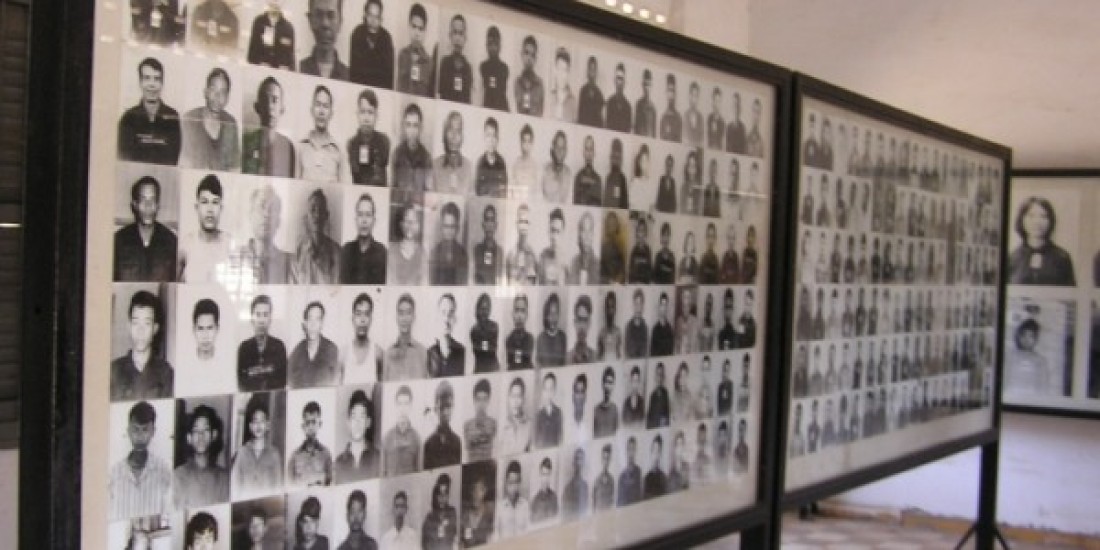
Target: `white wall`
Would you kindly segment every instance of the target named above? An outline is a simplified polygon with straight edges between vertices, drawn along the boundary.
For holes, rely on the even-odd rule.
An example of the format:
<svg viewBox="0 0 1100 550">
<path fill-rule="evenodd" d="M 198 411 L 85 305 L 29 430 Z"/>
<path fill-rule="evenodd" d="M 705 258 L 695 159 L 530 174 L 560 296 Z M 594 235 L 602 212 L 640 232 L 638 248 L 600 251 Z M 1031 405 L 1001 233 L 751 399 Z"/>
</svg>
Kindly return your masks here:
<svg viewBox="0 0 1100 550">
<path fill-rule="evenodd" d="M 18 471 L 19 453 L 15 450 L 1 450 L 0 455 L 0 548 L 18 548 Z"/>
</svg>

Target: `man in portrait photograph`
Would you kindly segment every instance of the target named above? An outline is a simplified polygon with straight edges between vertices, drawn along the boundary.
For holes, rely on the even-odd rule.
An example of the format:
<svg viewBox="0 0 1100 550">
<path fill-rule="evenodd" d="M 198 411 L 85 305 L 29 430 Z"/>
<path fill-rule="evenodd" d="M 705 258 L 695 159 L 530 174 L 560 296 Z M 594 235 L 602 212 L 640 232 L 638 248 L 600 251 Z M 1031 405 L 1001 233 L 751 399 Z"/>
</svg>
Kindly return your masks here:
<svg viewBox="0 0 1100 550">
<path fill-rule="evenodd" d="M 635 359 L 644 358 L 648 355 L 649 347 L 649 330 L 644 315 L 644 308 L 645 298 L 643 290 L 639 288 L 634 291 L 632 299 L 633 309 L 633 315 L 627 323 L 625 334 L 625 354 L 628 359 Z"/>
<path fill-rule="evenodd" d="M 114 233 L 114 281 L 127 281 L 168 282 L 175 280 L 178 239 L 173 231 L 156 220 L 161 208 L 162 184 L 152 176 L 142 176 L 130 186 L 130 208 L 134 221 Z"/>
<path fill-rule="evenodd" d="M 194 348 L 180 350 L 180 364 L 186 364 L 194 369 L 188 373 L 200 376 L 183 376 L 174 382 L 176 395 L 191 395 L 231 393 L 236 387 L 235 373 L 226 360 L 227 356 L 232 357 L 226 347 L 218 345 L 221 315 L 218 303 L 209 298 L 201 298 L 195 302 L 192 312 L 192 334 L 194 338 Z"/>
<path fill-rule="evenodd" d="M 497 149 L 499 141 L 499 126 L 497 120 L 493 117 L 487 117 L 484 126 L 484 135 L 485 151 L 479 159 L 477 163 L 475 179 L 475 191 L 478 196 L 503 197 L 507 195 L 508 183 L 508 172 L 504 158 L 500 155 Z"/>
<path fill-rule="evenodd" d="M 356 133 L 348 140 L 347 147 L 348 163 L 351 174 L 351 179 L 355 184 L 387 187 L 390 150 L 390 139 L 386 134 L 378 130 L 379 102 L 377 94 L 372 89 L 365 89 L 360 92 L 357 102 L 357 112 L 358 128 Z"/>
<path fill-rule="evenodd" d="M 398 203 L 419 202 L 427 188 L 432 169 L 432 163 L 429 152 L 422 143 L 421 136 L 424 119 L 420 106 L 415 103 L 410 103 L 403 112 L 401 126 L 401 141 L 395 148 L 393 156 L 393 192 L 392 201 Z"/>
<path fill-rule="evenodd" d="M 541 405 L 536 414 L 532 445 L 533 449 L 545 449 L 559 446 L 562 438 L 563 417 L 561 409 L 556 403 L 557 378 L 553 372 L 545 374 L 542 378 L 540 397 Z"/>
<path fill-rule="evenodd" d="M 601 376 L 601 386 L 603 394 L 603 398 L 595 407 L 593 418 L 593 436 L 599 438 L 612 436 L 616 434 L 619 424 L 619 415 L 617 406 L 612 400 L 615 382 L 615 373 L 613 367 L 607 366 Z M 626 412 L 624 408 L 624 417 Z"/>
<path fill-rule="evenodd" d="M 572 521 L 587 515 L 589 510 L 589 485 L 585 477 L 585 453 L 583 448 L 579 447 L 573 452 L 573 468 L 571 477 L 564 487 L 562 497 L 562 517 L 564 521 Z"/>
<path fill-rule="evenodd" d="M 481 225 L 483 232 L 483 239 L 474 245 L 473 258 L 474 283 L 480 285 L 496 285 L 501 278 L 504 261 L 502 249 L 495 239 L 498 221 L 497 206 L 493 204 L 487 204 L 482 211 Z"/>
<path fill-rule="evenodd" d="M 223 446 L 224 431 L 222 421 L 214 409 L 206 405 L 199 405 L 188 414 L 182 427 L 185 431 L 175 437 L 186 441 L 186 458 L 184 463 L 175 468 L 173 473 L 174 483 L 174 502 L 177 509 L 200 507 L 228 501 L 230 494 L 229 470 L 218 462 Z"/>
<path fill-rule="evenodd" d="M 322 334 L 323 325 L 326 312 L 323 304 L 318 301 L 312 301 L 304 308 L 302 327 L 305 336 L 292 350 L 289 357 L 289 386 L 294 389 L 336 385 L 341 383 L 342 379 L 339 363 L 339 352 L 335 344 Z"/>
<path fill-rule="evenodd" d="M 517 207 L 516 216 L 516 246 L 508 252 L 505 265 L 508 282 L 514 285 L 533 285 L 538 283 L 538 262 L 535 253 L 528 240 L 530 228 L 530 208 L 526 203 L 522 203 Z"/>
<path fill-rule="evenodd" d="M 353 30 L 350 41 L 349 77 L 352 82 L 376 88 L 392 89 L 394 85 L 394 64 L 395 54 L 394 43 L 390 33 L 382 24 L 383 10 L 383 0 L 368 0 L 364 7 L 363 21 Z"/>
<path fill-rule="evenodd" d="M 333 473 L 333 458 L 330 450 L 317 439 L 317 433 L 323 422 L 321 409 L 317 401 L 310 401 L 302 409 L 302 429 L 305 437 L 301 445 L 291 454 L 288 465 L 289 478 L 291 483 L 304 486 L 327 486 L 332 483 Z"/>
<path fill-rule="evenodd" d="M 377 217 L 378 207 L 371 193 L 362 193 L 355 204 L 355 222 L 356 238 L 344 244 L 340 254 L 340 284 L 384 284 L 386 280 L 387 249 L 384 244 L 374 237 L 373 232 Z"/>
<path fill-rule="evenodd" d="M 434 408 L 438 421 L 436 428 L 428 437 L 424 444 L 423 469 L 428 470 L 461 463 L 461 442 L 458 436 L 451 427 L 450 422 L 454 407 L 454 391 L 449 381 L 443 380 L 435 389 Z"/>
<path fill-rule="evenodd" d="M 394 494 L 392 505 L 392 526 L 382 537 L 382 548 L 388 549 L 411 550 L 421 547 L 421 537 L 417 530 L 406 520 L 409 510 L 408 495 L 403 489 Z"/>
<path fill-rule="evenodd" d="M 449 23 L 448 35 L 452 52 L 441 59 L 439 69 L 439 98 L 445 100 L 468 104 L 471 102 L 471 95 L 473 84 L 472 67 L 463 53 L 467 38 L 467 25 L 464 15 L 456 14 L 451 19 Z"/>
<path fill-rule="evenodd" d="M 653 326 L 650 341 L 650 350 L 649 355 L 652 357 L 658 357 L 669 356 L 674 353 L 675 341 L 674 331 L 668 316 L 669 312 L 669 298 L 667 292 L 662 292 L 659 297 L 658 302 L 658 318 Z"/>
<path fill-rule="evenodd" d="M 700 148 L 704 146 L 704 136 L 706 129 L 704 126 L 704 119 L 699 109 L 699 104 L 701 89 L 698 81 L 693 80 L 689 86 L 689 106 L 684 115 L 684 124 L 686 131 L 688 145 L 693 147 Z"/>
<path fill-rule="evenodd" d="M 583 364 L 593 362 L 596 358 L 596 352 L 587 342 L 587 336 L 590 326 L 592 314 L 592 302 L 588 294 L 579 296 L 573 307 L 573 326 L 576 332 L 576 336 L 573 349 L 569 353 L 568 360 L 569 364 Z"/>
<path fill-rule="evenodd" d="M 630 101 L 624 96 L 625 82 L 625 66 L 620 61 L 615 68 L 614 77 L 615 93 L 608 98 L 606 108 L 606 124 L 608 129 L 626 133 L 630 133 L 633 127 L 632 120 L 633 116 Z"/>
<path fill-rule="evenodd" d="M 558 293 L 551 293 L 544 302 L 542 310 L 543 318 L 543 329 L 536 338 L 536 361 L 540 367 L 555 367 L 564 366 L 566 362 L 567 336 L 561 326 L 561 299 Z"/>
<path fill-rule="evenodd" d="M 450 293 L 444 293 L 437 302 L 437 309 L 441 332 L 436 338 L 434 343 L 427 351 L 427 365 L 428 375 L 433 378 L 460 376 L 465 374 L 465 347 L 451 336 L 456 320 L 457 303 L 454 295 Z"/>
<path fill-rule="evenodd" d="M 475 308 L 475 322 L 470 331 L 470 339 L 474 356 L 474 373 L 483 373 L 496 372 L 500 370 L 500 363 L 497 354 L 499 343 L 499 324 L 490 318 L 492 307 L 492 301 L 488 293 L 482 293 L 478 296 Z"/>
<path fill-rule="evenodd" d="M 702 216 L 707 217 L 716 218 L 721 217 L 721 209 L 722 193 L 717 182 L 717 159 L 711 157 L 708 167 L 708 180 L 702 191 Z"/>
<path fill-rule="evenodd" d="M 124 354 L 111 362 L 111 374 L 110 387 L 111 401 L 119 401 L 139 399 L 151 399 L 172 397 L 174 389 L 174 371 L 170 364 L 164 359 L 158 345 L 163 315 L 160 299 L 149 291 L 139 290 L 130 297 L 127 318 L 129 327 L 130 349 Z"/>
<path fill-rule="evenodd" d="M 641 427 L 646 420 L 646 408 L 641 369 L 637 364 L 631 368 L 630 375 L 630 384 L 629 393 L 623 402 L 622 421 L 624 426 L 635 428 Z"/>
<path fill-rule="evenodd" d="M 239 34 L 239 21 L 234 11 L 225 0 L 206 0 L 197 5 L 191 15 L 191 26 L 189 36 L 189 43 L 214 53 L 227 54 L 234 51 L 238 48 Z"/>
<path fill-rule="evenodd" d="M 559 499 L 553 487 L 553 463 L 549 457 L 544 457 L 539 464 L 539 486 L 531 500 L 531 509 L 530 518 L 531 522 L 536 524 L 549 522 L 557 518 L 559 514 Z"/>
<path fill-rule="evenodd" d="M 601 242 L 600 265 L 600 284 L 622 284 L 625 280 L 627 268 L 626 264 L 625 237 L 621 234 L 620 223 L 618 213 L 612 210 L 608 210 L 603 221 L 603 231 Z"/>
<path fill-rule="evenodd" d="M 747 153 L 747 136 L 745 124 L 741 119 L 741 96 L 739 92 L 734 92 L 731 97 L 732 99 L 732 109 L 733 115 L 726 129 L 725 142 L 725 150 L 730 153 L 743 154 Z"/>
<path fill-rule="evenodd" d="M 398 298 L 396 313 L 398 333 L 395 342 L 386 351 L 385 358 L 383 364 L 385 381 L 395 381 L 428 378 L 427 364 L 427 350 L 422 344 L 413 338 L 412 327 L 415 321 L 416 309 L 415 301 L 411 294 L 405 293 Z"/>
<path fill-rule="evenodd" d="M 469 259 L 464 244 L 458 241 L 459 231 L 463 227 L 460 210 L 455 202 L 447 202 L 442 206 L 440 216 L 440 240 L 432 249 L 428 258 L 429 276 L 429 282 L 433 285 L 466 285 L 468 280 Z"/>
<path fill-rule="evenodd" d="M 156 410 L 146 401 L 139 401 L 129 408 L 126 434 L 131 448 L 122 459 L 111 467 L 108 484 L 109 506 L 109 519 L 116 520 L 167 513 L 172 499 L 171 494 L 173 475 L 166 460 L 152 452 L 149 447 L 156 432 Z"/>
<path fill-rule="evenodd" d="M 288 178 L 296 175 L 297 160 L 295 147 L 291 140 L 278 130 L 279 121 L 285 112 L 285 94 L 282 86 L 275 78 L 268 76 L 259 84 L 253 108 L 259 119 L 261 126 L 253 130 L 245 131 L 242 140 L 242 173 Z"/>
<path fill-rule="evenodd" d="M 505 344 L 508 370 L 531 369 L 533 365 L 535 338 L 526 328 L 526 324 L 529 311 L 529 300 L 526 294 L 518 294 L 513 300 L 513 311 L 512 315 L 514 328 L 507 338 Z"/>
<path fill-rule="evenodd" d="M 602 179 L 598 172 L 594 169 L 593 164 L 595 157 L 595 142 L 592 135 L 585 135 L 583 150 L 584 165 L 575 175 L 573 186 L 573 203 L 577 205 L 596 206 L 601 206 Z"/>
<path fill-rule="evenodd" d="M 681 115 L 677 110 L 676 99 L 677 86 L 676 75 L 669 73 L 666 79 L 666 95 L 668 103 L 665 111 L 661 118 L 660 125 L 660 135 L 661 139 L 678 143 L 682 141 L 682 129 L 683 123 Z"/>
<path fill-rule="evenodd" d="M 651 280 L 653 271 L 653 255 L 648 242 L 648 222 L 644 213 L 638 213 L 634 218 L 635 235 L 634 244 L 631 250 L 628 263 L 628 273 L 627 282 L 631 284 L 649 284 Z"/>
<path fill-rule="evenodd" d="M 566 162 L 568 146 L 566 133 L 562 130 L 557 130 L 552 140 L 550 154 L 550 161 L 545 164 L 542 172 L 541 187 L 541 198 L 551 203 L 561 203 L 568 202 L 570 185 L 573 181 L 572 170 Z M 531 195 L 538 197 L 539 193 L 532 192 Z"/>
<path fill-rule="evenodd" d="M 378 416 L 373 402 L 362 389 L 357 389 L 352 394 L 349 400 L 346 425 L 348 434 L 348 442 L 344 450 L 335 459 L 333 470 L 336 483 L 345 483 L 377 478 L 381 470 L 381 456 L 375 445 L 374 431 Z"/>
<path fill-rule="evenodd" d="M 269 296 L 261 294 L 253 299 L 250 307 L 251 319 L 254 335 L 240 343 L 237 355 L 237 375 L 239 391 L 250 392 L 285 388 L 287 379 L 287 352 L 281 340 L 269 334 L 273 312 L 273 305 Z"/>
<path fill-rule="evenodd" d="M 515 80 L 514 95 L 516 102 L 516 113 L 540 117 L 543 113 L 545 97 L 545 88 L 543 80 L 535 70 L 538 53 L 538 43 L 534 36 L 528 35 L 523 38 L 521 49 L 521 57 L 523 65 L 522 71 Z"/>
<path fill-rule="evenodd" d="M 341 255 L 340 245 L 329 236 L 331 229 L 331 215 L 328 205 L 328 200 L 322 188 L 318 188 L 311 192 L 307 199 L 307 206 L 303 221 L 303 231 L 299 237 L 291 267 L 291 282 L 299 284 L 336 284 L 340 270 L 339 263 Z"/>
<path fill-rule="evenodd" d="M 594 250 L 593 242 L 595 230 L 594 225 L 594 219 L 591 212 L 586 211 L 582 214 L 578 224 L 578 250 L 571 262 L 567 272 L 568 278 L 567 282 L 572 285 L 581 285 L 592 284 L 599 280 L 600 261 Z"/>
<path fill-rule="evenodd" d="M 549 111 L 548 116 L 554 120 L 571 123 L 575 122 L 577 105 L 569 81 L 571 70 L 571 54 L 567 48 L 561 46 L 556 49 L 553 61 L 549 98 Z"/>
<path fill-rule="evenodd" d="M 652 464 L 650 470 L 646 473 L 643 483 L 643 499 L 649 499 L 656 498 L 665 495 L 669 490 L 669 478 L 661 467 L 661 457 L 663 453 L 663 438 L 660 433 L 654 436 L 651 446 L 650 456 Z"/>
<path fill-rule="evenodd" d="M 490 109 L 494 109 L 506 112 L 510 110 L 507 97 L 507 87 L 509 76 L 509 66 L 500 59 L 501 43 L 501 33 L 497 25 L 490 25 L 486 33 L 486 42 L 485 42 L 487 57 L 479 66 L 479 71 L 481 78 L 483 97 L 483 106 Z"/>
<path fill-rule="evenodd" d="M 752 104 L 752 119 L 751 126 L 746 139 L 746 148 L 745 153 L 751 156 L 760 157 L 764 157 L 764 145 L 760 128 L 760 122 L 762 111 L 762 104 L 760 98 L 754 98 Z M 750 190 L 752 190 L 752 180 L 750 176 Z"/>
<path fill-rule="evenodd" d="M 339 58 L 336 45 L 342 24 L 343 0 L 309 0 L 307 16 L 314 39 L 314 45 L 308 57 L 302 59 L 299 64 L 300 73 L 336 80 L 345 81 L 349 80 L 349 69 Z"/>
<path fill-rule="evenodd" d="M 210 513 L 203 511 L 192 514 L 184 529 L 183 546 L 184 550 L 203 550 L 214 548 L 218 540 L 218 528 L 217 519 Z"/>
<path fill-rule="evenodd" d="M 434 53 L 429 53 L 424 42 L 427 26 L 427 10 L 419 3 L 414 3 L 410 9 L 408 18 L 410 43 L 398 52 L 397 63 L 398 68 L 397 77 L 397 92 L 428 97 L 432 96 L 434 88 Z"/>
<path fill-rule="evenodd" d="M 208 74 L 203 92 L 205 106 L 197 107 L 185 113 L 182 124 L 182 140 L 181 167 L 188 168 L 227 171 L 235 171 L 241 160 L 237 120 L 225 110 L 231 89 L 230 77 L 224 69 L 217 67 Z"/>
<path fill-rule="evenodd" d="M 348 528 L 348 534 L 344 541 L 337 546 L 335 550 L 378 550 L 378 545 L 374 538 L 366 534 L 364 527 L 368 511 L 367 497 L 361 489 L 355 489 L 348 495 L 346 507 L 346 516 Z"/>
<path fill-rule="evenodd" d="M 641 501 L 643 494 L 643 480 L 641 470 L 637 463 L 637 441 L 634 435 L 630 435 L 626 443 L 626 449 L 627 459 L 618 480 L 618 488 L 616 500 L 617 506 L 622 507 Z"/>
<path fill-rule="evenodd" d="M 650 395 L 648 406 L 646 408 L 647 413 L 646 420 L 646 428 L 650 429 L 668 427 L 671 417 L 671 403 L 668 390 L 665 386 L 665 371 L 663 362 L 658 362 L 655 368 L 656 385 Z"/>
<path fill-rule="evenodd" d="M 739 344 L 737 347 L 741 349 L 748 349 L 754 347 L 756 342 L 757 325 L 754 315 L 754 294 L 752 289 L 746 289 L 742 302 L 743 306 L 742 313 L 739 319 Z"/>
<path fill-rule="evenodd" d="M 313 125 L 309 132 L 297 145 L 297 178 L 319 183 L 334 183 L 351 181 L 350 168 L 343 152 L 329 130 L 329 124 L 333 118 L 335 108 L 333 95 L 329 88 L 323 85 L 318 85 L 313 92 L 310 109 Z"/>
<path fill-rule="evenodd" d="M 461 113 L 452 109 L 448 114 L 445 120 L 443 130 L 443 141 L 444 151 L 433 162 L 433 177 L 431 181 L 432 191 L 461 195 L 467 195 L 470 190 L 470 183 L 473 177 L 473 166 L 470 160 L 462 154 L 462 147 L 464 139 L 464 120 Z"/>
<path fill-rule="evenodd" d="M 675 254 L 671 248 L 671 227 L 670 223 L 666 221 L 661 223 L 660 234 L 660 239 L 661 247 L 657 252 L 654 259 L 654 267 L 652 280 L 653 284 L 668 285 L 675 283 L 676 267 L 676 261 Z"/>
<path fill-rule="evenodd" d="M 526 498 L 521 494 L 522 470 L 520 463 L 516 460 L 511 460 L 506 467 L 502 490 L 503 497 L 495 511 L 495 534 L 497 540 L 504 539 L 524 534 L 528 528 L 531 521 L 529 504 Z"/>
<path fill-rule="evenodd" d="M 410 418 L 413 397 L 410 387 L 406 385 L 401 385 L 396 392 L 394 405 L 397 419 L 396 424 L 388 430 L 383 439 L 383 477 L 392 477 L 416 472 L 420 470 L 421 458 L 421 439 Z"/>
<path fill-rule="evenodd" d="M 137 41 L 165 46 L 175 45 L 183 42 L 185 33 L 186 17 L 185 11 L 181 10 L 181 3 L 185 9 L 187 4 L 178 0 L 165 0 L 161 2 L 150 2 L 139 0 L 132 0 L 129 5 L 131 28 L 133 36 Z"/>
<path fill-rule="evenodd" d="M 716 86 L 712 90 L 711 111 L 707 117 L 707 147 L 711 149 L 722 150 L 723 148 L 726 131 L 726 123 L 721 113 L 722 101 L 722 92 L 720 87 Z"/>
<path fill-rule="evenodd" d="M 482 378 L 475 383 L 473 390 L 474 416 L 465 422 L 463 429 L 466 447 L 467 462 L 477 462 L 491 459 L 498 430 L 498 424 L 496 419 L 489 415 L 488 411 L 490 403 L 492 388 L 488 379 Z"/>
<path fill-rule="evenodd" d="M 118 123 L 118 155 L 121 160 L 166 165 L 176 165 L 179 159 L 182 143 L 180 118 L 178 112 L 163 101 L 162 94 L 165 82 L 165 72 L 163 64 L 155 58 L 147 57 L 139 63 L 137 69 L 141 98 L 137 104 L 124 112 Z"/>
<path fill-rule="evenodd" d="M 614 138 L 611 143 L 610 154 L 610 167 L 602 192 L 602 205 L 606 208 L 626 209 L 630 207 L 629 189 L 627 185 L 627 179 L 622 169 L 623 149 L 623 142 L 618 138 Z"/>
<path fill-rule="evenodd" d="M 180 244 L 177 262 L 179 282 L 217 282 L 219 266 L 227 265 L 232 236 L 220 228 L 224 192 L 221 182 L 215 174 L 209 174 L 203 177 L 196 189 L 195 210 L 199 229 L 184 236 Z"/>
<path fill-rule="evenodd" d="M 699 284 L 715 285 L 719 283 L 720 268 L 716 246 L 717 246 L 717 228 L 713 222 L 708 222 L 705 232 L 705 243 L 706 249 L 701 257 L 699 269 Z"/>
<path fill-rule="evenodd" d="M 297 67 L 294 57 L 295 49 L 295 30 L 292 23 L 288 20 L 281 6 L 283 0 L 267 0 L 264 11 L 254 19 L 249 37 L 249 42 L 246 58 L 250 64 L 261 65 L 276 69 L 295 71 Z"/>
<path fill-rule="evenodd" d="M 734 223 L 729 223 L 726 235 L 727 246 L 722 256 L 719 274 L 719 283 L 724 284 L 737 284 L 741 283 L 741 266 L 740 257 L 736 248 L 736 227 Z M 805 269 L 813 269 L 810 265 Z"/>
<path fill-rule="evenodd" d="M 656 109 L 650 96 L 650 92 L 652 87 L 652 72 L 648 68 L 643 71 L 642 86 L 642 94 L 636 102 L 634 112 L 634 124 L 633 131 L 636 135 L 648 137 L 656 137 L 657 115 Z"/>
<path fill-rule="evenodd" d="M 586 82 L 582 87 L 580 91 L 577 123 L 595 127 L 604 127 L 603 113 L 605 100 L 603 93 L 600 89 L 597 81 L 598 75 L 598 62 L 596 56 L 590 55 L 587 62 L 586 77 Z"/>
<path fill-rule="evenodd" d="M 538 266 L 538 282 L 542 285 L 564 285 L 568 281 L 569 275 L 567 260 L 561 247 L 565 226 L 565 218 L 561 208 L 554 208 L 550 213 L 548 222 L 549 244 L 539 255 Z"/>
<path fill-rule="evenodd" d="M 667 154 L 664 161 L 664 173 L 659 177 L 655 207 L 658 212 L 673 214 L 677 212 L 677 184 L 673 172 L 675 161 L 672 154 Z"/>
<path fill-rule="evenodd" d="M 749 451 L 746 439 L 747 424 L 745 419 L 743 418 L 738 421 L 738 430 L 737 443 L 733 450 L 734 464 L 734 471 L 737 473 L 743 473 L 747 471 L 749 466 Z"/>
</svg>

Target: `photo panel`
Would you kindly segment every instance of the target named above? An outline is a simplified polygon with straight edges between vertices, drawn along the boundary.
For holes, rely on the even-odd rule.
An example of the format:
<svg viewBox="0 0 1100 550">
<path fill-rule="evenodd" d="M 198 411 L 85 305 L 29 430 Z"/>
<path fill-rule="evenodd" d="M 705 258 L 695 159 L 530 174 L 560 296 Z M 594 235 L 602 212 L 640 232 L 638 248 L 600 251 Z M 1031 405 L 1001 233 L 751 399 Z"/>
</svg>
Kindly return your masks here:
<svg viewBox="0 0 1100 550">
<path fill-rule="evenodd" d="M 249 393 L 239 393 L 234 396 L 232 423 L 230 433 L 241 435 L 232 442 L 233 454 L 233 464 L 230 472 L 232 499 L 235 501 L 283 493 L 287 437 L 286 422 L 288 416 L 286 391 L 279 390 Z"/>
<path fill-rule="evenodd" d="M 107 457 L 109 466 L 107 487 L 108 497 L 108 507 L 107 520 L 112 521 L 129 520 L 167 513 L 173 508 L 172 440 L 173 434 L 174 402 L 170 399 L 143 400 L 113 403 L 108 410 L 115 431 L 109 438 Z M 132 476 L 128 457 L 132 452 L 147 452 L 146 466 L 150 483 L 156 489 L 137 491 L 127 479 Z"/>
<path fill-rule="evenodd" d="M 389 193 L 385 188 L 357 187 L 343 190 L 341 239 L 337 239 L 341 244 L 339 283 L 347 285 L 380 285 L 386 283 L 387 273 L 387 261 L 391 244 L 390 235 L 392 224 L 390 220 Z"/>
</svg>

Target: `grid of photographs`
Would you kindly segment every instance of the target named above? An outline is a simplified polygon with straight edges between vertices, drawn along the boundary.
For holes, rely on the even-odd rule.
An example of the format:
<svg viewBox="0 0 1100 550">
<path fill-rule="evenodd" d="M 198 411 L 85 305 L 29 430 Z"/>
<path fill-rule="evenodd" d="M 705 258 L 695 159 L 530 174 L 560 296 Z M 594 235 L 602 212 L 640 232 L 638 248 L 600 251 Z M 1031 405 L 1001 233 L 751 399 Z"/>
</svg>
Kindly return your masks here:
<svg viewBox="0 0 1100 550">
<path fill-rule="evenodd" d="M 1096 222 L 1087 219 L 1088 212 L 1100 204 L 1100 186 L 1096 177 L 1075 177 L 1054 174 L 1050 176 L 1013 175 L 1010 199 L 1010 233 L 1007 237 L 1008 254 L 1007 319 L 1004 339 L 1005 359 L 1004 398 L 1006 404 L 1059 409 L 1100 412 L 1100 295 L 1096 290 L 1100 283 L 1100 242 L 1097 238 Z"/>
<path fill-rule="evenodd" d="M 761 85 L 738 87 L 743 79 L 703 79 L 684 65 L 658 66 L 442 5 L 396 0 L 203 2 L 133 2 L 122 11 L 112 273 L 108 519 L 110 545 L 245 548 L 456 548 L 496 542 L 704 487 L 756 483 L 775 103 Z"/>
<path fill-rule="evenodd" d="M 800 172 L 801 192 L 797 213 L 796 303 L 792 331 L 791 407 L 788 440 L 788 487 L 808 484 L 867 463 L 865 457 L 893 446 L 888 434 L 905 434 L 910 444 L 930 434 L 934 438 L 916 443 L 925 447 L 951 434 L 917 433 L 917 426 L 943 424 L 943 419 L 990 406 L 997 320 L 1002 162 L 811 99 L 804 99 Z M 886 459 L 907 453 L 899 444 Z"/>
</svg>

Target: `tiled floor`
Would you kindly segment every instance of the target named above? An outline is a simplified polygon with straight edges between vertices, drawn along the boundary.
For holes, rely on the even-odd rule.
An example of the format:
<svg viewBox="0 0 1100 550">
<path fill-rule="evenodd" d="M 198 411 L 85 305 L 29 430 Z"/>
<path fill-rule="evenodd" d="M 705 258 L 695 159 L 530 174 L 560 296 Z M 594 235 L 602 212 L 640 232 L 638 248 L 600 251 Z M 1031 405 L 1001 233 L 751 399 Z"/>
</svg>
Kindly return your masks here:
<svg viewBox="0 0 1100 550">
<path fill-rule="evenodd" d="M 816 517 L 811 521 L 799 521 L 795 515 L 787 515 L 784 519 L 782 550 L 953 550 L 961 537 L 926 527 L 902 526 L 897 521 Z M 701 546 L 702 550 L 739 550 L 738 541 L 736 535 Z M 1079 547 L 1028 544 L 1009 540 L 1012 550 L 1071 550 Z M 974 549 L 973 538 L 965 549 Z"/>
</svg>

